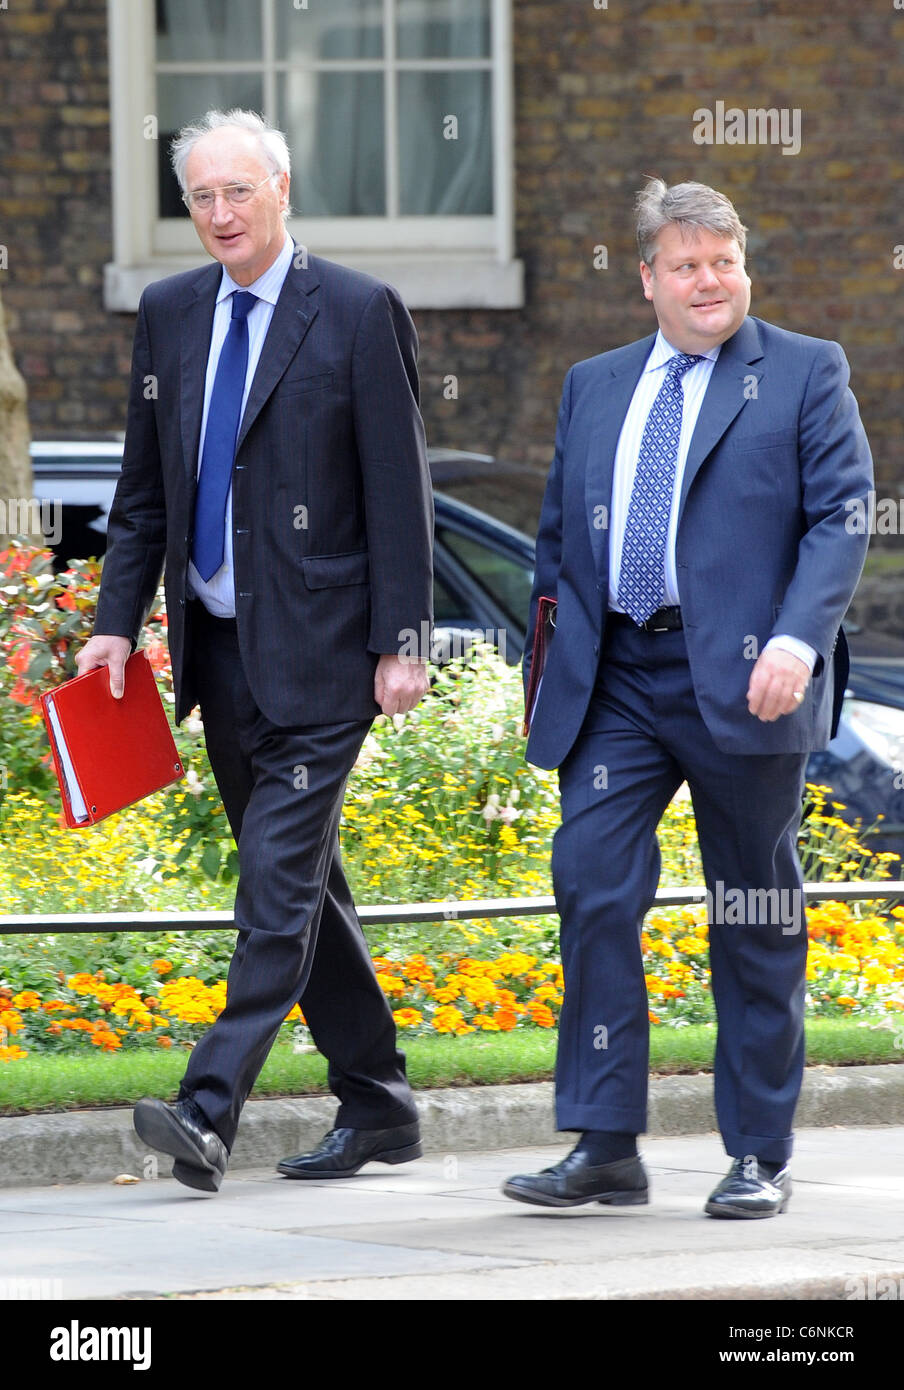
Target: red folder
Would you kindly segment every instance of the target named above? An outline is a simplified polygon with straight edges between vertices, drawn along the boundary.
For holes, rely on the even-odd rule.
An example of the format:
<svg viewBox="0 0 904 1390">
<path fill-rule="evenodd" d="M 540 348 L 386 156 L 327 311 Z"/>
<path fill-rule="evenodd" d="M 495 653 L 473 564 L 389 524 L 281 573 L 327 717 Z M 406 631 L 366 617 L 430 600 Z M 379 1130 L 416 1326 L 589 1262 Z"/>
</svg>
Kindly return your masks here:
<svg viewBox="0 0 904 1390">
<path fill-rule="evenodd" d="M 126 661 L 123 698 L 115 700 L 110 691 L 108 666 L 96 668 L 41 695 L 41 703 L 62 798 L 66 824 L 71 828 L 95 823 L 183 777 L 184 771 L 146 652 L 136 650 Z"/>
<path fill-rule="evenodd" d="M 557 603 L 555 599 L 548 597 L 540 597 L 538 605 L 527 690 L 525 700 L 525 714 L 522 732 L 524 736 L 528 735 L 546 660 L 549 644 L 555 631 Z"/>
</svg>

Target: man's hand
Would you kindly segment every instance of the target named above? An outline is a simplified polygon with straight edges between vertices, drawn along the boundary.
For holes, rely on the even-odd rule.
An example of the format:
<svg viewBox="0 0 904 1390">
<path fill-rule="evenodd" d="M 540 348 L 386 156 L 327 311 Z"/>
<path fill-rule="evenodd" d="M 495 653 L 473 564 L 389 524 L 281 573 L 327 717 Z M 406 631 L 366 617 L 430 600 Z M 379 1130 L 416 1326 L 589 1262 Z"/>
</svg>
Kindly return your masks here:
<svg viewBox="0 0 904 1390">
<path fill-rule="evenodd" d="M 408 659 L 403 660 L 397 655 L 385 654 L 380 656 L 375 673 L 374 690 L 375 700 L 385 715 L 405 713 L 412 709 L 429 689 L 429 681 L 425 662 Z"/>
<path fill-rule="evenodd" d="M 803 702 L 802 698 L 811 678 L 807 664 L 783 649 L 772 647 L 761 653 L 753 668 L 747 694 L 748 712 L 765 722 L 772 722 L 797 710 Z"/>
<path fill-rule="evenodd" d="M 116 698 L 121 698 L 124 690 L 124 665 L 131 651 L 131 642 L 126 637 L 107 635 L 96 635 L 91 637 L 75 658 L 80 676 L 95 668 L 109 666 L 111 694 Z"/>
</svg>

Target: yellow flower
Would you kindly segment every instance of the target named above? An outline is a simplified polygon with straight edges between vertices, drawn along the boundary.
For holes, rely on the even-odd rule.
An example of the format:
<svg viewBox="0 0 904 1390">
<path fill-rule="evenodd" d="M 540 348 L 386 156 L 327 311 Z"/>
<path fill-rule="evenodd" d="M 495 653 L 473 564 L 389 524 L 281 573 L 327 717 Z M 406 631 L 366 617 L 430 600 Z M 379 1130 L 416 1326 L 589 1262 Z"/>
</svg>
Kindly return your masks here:
<svg viewBox="0 0 904 1390">
<path fill-rule="evenodd" d="M 398 1027 L 411 1028 L 419 1026 L 423 1021 L 423 1015 L 417 1010 L 413 1008 L 403 1008 L 393 1012 L 393 1018 Z"/>
<path fill-rule="evenodd" d="M 460 1034 L 466 1032 L 475 1031 L 466 1022 L 460 1010 L 450 1005 L 437 1010 L 432 1019 L 432 1026 L 435 1031 L 442 1033 L 453 1033 Z"/>
<path fill-rule="evenodd" d="M 40 997 L 35 991 L 29 990 L 25 990 L 12 997 L 12 1002 L 15 1007 L 21 1010 L 37 1009 L 40 1005 Z"/>
</svg>

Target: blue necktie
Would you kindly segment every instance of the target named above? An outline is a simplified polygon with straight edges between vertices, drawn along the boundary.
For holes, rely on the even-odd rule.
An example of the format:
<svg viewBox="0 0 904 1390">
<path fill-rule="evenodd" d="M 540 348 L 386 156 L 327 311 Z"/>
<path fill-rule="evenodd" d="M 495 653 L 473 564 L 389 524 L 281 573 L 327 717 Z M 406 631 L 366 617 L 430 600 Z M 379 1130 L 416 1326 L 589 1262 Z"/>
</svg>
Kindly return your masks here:
<svg viewBox="0 0 904 1390">
<path fill-rule="evenodd" d="M 221 566 L 224 558 L 226 505 L 230 486 L 248 362 L 248 337 L 247 316 L 258 297 L 246 291 L 235 291 L 232 298 L 232 315 L 229 329 L 221 350 L 210 400 L 195 505 L 192 559 L 203 580 L 208 581 Z"/>
<path fill-rule="evenodd" d="M 650 409 L 642 438 L 624 532 L 618 592 L 618 602 L 639 625 L 663 605 L 665 551 L 674 487 L 684 400 L 682 377 L 703 356 L 678 353 L 669 361 L 665 379 Z"/>
</svg>

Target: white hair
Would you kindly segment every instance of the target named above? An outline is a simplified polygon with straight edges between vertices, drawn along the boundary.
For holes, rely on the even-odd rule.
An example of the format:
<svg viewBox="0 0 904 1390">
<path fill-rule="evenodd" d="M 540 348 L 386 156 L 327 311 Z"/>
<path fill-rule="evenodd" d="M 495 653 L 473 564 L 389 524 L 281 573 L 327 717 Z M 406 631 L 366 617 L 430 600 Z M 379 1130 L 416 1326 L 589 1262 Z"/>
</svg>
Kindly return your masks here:
<svg viewBox="0 0 904 1390">
<path fill-rule="evenodd" d="M 201 138 L 215 130 L 230 127 L 249 131 L 256 136 L 262 156 L 273 174 L 291 173 L 290 155 L 284 132 L 268 125 L 257 112 L 234 107 L 227 111 L 212 109 L 207 111 L 197 123 L 184 126 L 173 139 L 169 150 L 173 169 L 183 195 L 187 192 L 186 166 L 190 153 Z M 283 217 L 290 215 L 287 207 Z"/>
<path fill-rule="evenodd" d="M 697 182 L 686 182 L 668 186 L 661 178 L 650 178 L 645 188 L 638 193 L 635 201 L 637 241 L 641 259 L 651 268 L 656 254 L 658 236 L 667 225 L 677 225 L 683 235 L 695 236 L 701 230 L 707 230 L 718 236 L 735 238 L 743 258 L 746 248 L 746 230 L 728 196 L 708 186 Z"/>
</svg>

